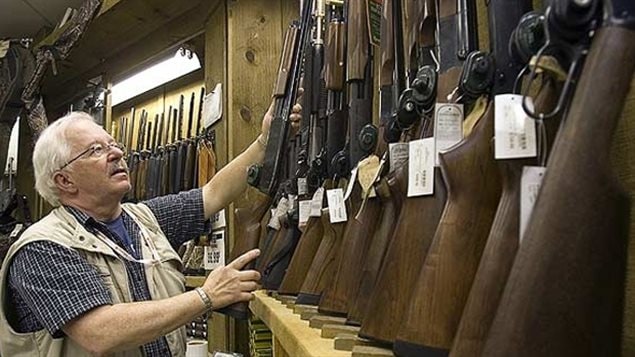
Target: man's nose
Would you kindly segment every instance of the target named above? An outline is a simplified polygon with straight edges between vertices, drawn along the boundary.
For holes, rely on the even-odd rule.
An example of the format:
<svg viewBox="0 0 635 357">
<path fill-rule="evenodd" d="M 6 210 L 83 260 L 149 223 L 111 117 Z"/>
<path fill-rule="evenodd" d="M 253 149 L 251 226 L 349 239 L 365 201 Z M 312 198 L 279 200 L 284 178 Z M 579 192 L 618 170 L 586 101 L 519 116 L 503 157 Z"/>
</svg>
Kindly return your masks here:
<svg viewBox="0 0 635 357">
<path fill-rule="evenodd" d="M 113 145 L 108 147 L 109 151 L 108 152 L 109 161 L 113 161 L 118 160 L 122 158 L 124 154 L 123 149 L 117 146 Z"/>
</svg>

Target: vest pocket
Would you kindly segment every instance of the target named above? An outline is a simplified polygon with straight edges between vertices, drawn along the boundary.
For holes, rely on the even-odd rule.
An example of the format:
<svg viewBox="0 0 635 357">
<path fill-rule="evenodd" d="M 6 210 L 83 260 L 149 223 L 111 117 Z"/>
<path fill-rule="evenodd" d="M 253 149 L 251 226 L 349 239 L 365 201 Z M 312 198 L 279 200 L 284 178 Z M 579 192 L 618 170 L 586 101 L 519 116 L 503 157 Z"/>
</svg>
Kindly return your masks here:
<svg viewBox="0 0 635 357">
<path fill-rule="evenodd" d="M 112 299 L 112 304 L 121 303 L 129 300 L 125 296 L 119 284 L 116 283 L 116 279 L 113 275 L 113 273 L 108 265 L 97 264 L 93 264 L 106 289 L 108 290 Z"/>
</svg>

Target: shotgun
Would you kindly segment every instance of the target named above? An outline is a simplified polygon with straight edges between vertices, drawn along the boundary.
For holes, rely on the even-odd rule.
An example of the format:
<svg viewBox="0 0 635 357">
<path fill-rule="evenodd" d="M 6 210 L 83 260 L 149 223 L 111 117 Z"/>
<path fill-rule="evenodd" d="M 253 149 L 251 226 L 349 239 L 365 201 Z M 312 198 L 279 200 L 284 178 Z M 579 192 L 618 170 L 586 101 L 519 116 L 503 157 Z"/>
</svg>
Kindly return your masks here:
<svg viewBox="0 0 635 357">
<path fill-rule="evenodd" d="M 195 140 L 192 134 L 192 129 L 194 118 L 195 92 L 191 92 L 188 117 L 187 134 L 186 140 L 183 145 L 186 145 L 185 162 L 182 184 L 182 190 L 189 190 L 195 187 L 195 176 L 196 146 Z"/>
<path fill-rule="evenodd" d="M 178 139 L 176 161 L 176 168 L 174 172 L 174 178 L 176 183 L 175 188 L 177 193 L 184 190 L 183 180 L 184 180 L 186 160 L 187 150 L 187 145 L 183 137 L 183 122 L 185 99 L 183 95 L 180 95 L 179 102 L 178 118 L 177 129 L 177 135 Z"/>
<path fill-rule="evenodd" d="M 331 224 L 329 219 L 328 208 L 322 210 L 321 220 L 324 232 L 320 245 L 315 255 L 296 301 L 299 304 L 314 305 L 318 305 L 323 293 L 327 287 L 333 283 L 338 261 L 341 254 L 340 248 L 346 223 L 339 223 Z M 346 202 L 347 212 L 352 212 L 359 209 L 359 202 L 354 200 L 349 200 Z M 361 191 L 358 187 L 354 187 L 351 195 L 361 195 Z"/>
<path fill-rule="evenodd" d="M 489 328 L 493 319 L 518 248 L 520 225 L 520 205 L 521 177 L 524 165 L 536 165 L 536 159 L 513 159 L 498 162 L 502 183 L 502 194 L 480 263 L 453 342 L 450 356 L 477 356 L 481 354 Z M 541 112 L 551 111 L 555 107 L 561 85 L 557 78 L 550 78 L 544 74 L 543 83 L 536 94 L 535 109 Z M 517 34 L 521 31 L 528 35 L 541 30 L 543 25 L 539 13 L 531 12 L 523 16 L 513 34 Z M 529 3 L 500 2 L 496 1 L 490 5 L 491 16 L 506 14 L 506 20 L 517 9 L 528 9 Z M 544 149 L 548 152 L 560 122 L 557 118 L 547 122 L 546 129 L 547 145 Z M 508 46 L 500 44 L 495 37 L 491 42 L 496 44 L 494 51 L 496 58 L 505 58 Z M 511 92 L 513 78 L 505 82 L 497 83 L 495 87 L 504 85 L 505 92 Z M 541 36 L 512 36 L 512 46 L 521 46 L 513 39 L 518 38 L 541 38 Z M 517 58 L 517 63 L 528 63 L 530 58 Z M 540 48 L 542 44 L 528 44 L 530 48 Z M 503 67 L 496 70 L 501 71 L 514 67 Z M 496 34 L 505 34 L 505 30 Z M 506 63 L 515 63 L 511 59 Z M 521 50 L 514 53 L 520 54 Z"/>
<path fill-rule="evenodd" d="M 296 100 L 300 73 L 301 60 L 307 44 L 311 11 L 312 7 L 312 0 L 304 2 L 301 24 L 294 22 L 286 32 L 279 70 L 279 74 L 274 89 L 274 117 L 272 121 L 265 151 L 265 161 L 262 166 L 256 165 L 249 168 L 248 177 L 248 183 L 264 194 L 257 194 L 257 200 L 248 200 L 255 203 L 248 208 L 235 210 L 236 220 L 240 230 L 230 256 L 231 260 L 251 249 L 258 247 L 261 233 L 261 221 L 271 204 L 271 199 L 278 191 L 282 177 L 284 162 L 284 151 L 287 147 L 289 128 L 289 115 Z M 240 319 L 246 319 L 248 315 L 248 303 L 237 303 L 218 311 Z M 254 268 L 250 266 L 245 269 Z"/>
<path fill-rule="evenodd" d="M 399 341 L 394 345 L 397 352 L 409 356 L 430 355 L 447 355 L 456 331 L 494 217 L 501 193 L 500 176 L 496 166 L 491 140 L 493 136 L 493 105 L 488 105 L 487 113 L 480 117 L 464 140 L 439 156 L 442 173 L 447 186 L 448 198 L 423 267 L 419 274 L 405 323 L 400 332 Z M 469 99 L 479 94 L 474 89 L 487 89 L 494 78 L 484 74 L 493 73 L 491 57 L 475 51 L 468 56 L 461 79 L 464 93 Z M 498 80 L 511 80 L 516 76 L 512 75 Z M 469 10 L 474 3 L 463 3 Z M 471 89 L 464 89 L 468 83 Z M 502 38 L 510 35 L 503 33 Z M 442 17 L 441 26 L 445 23 Z"/>
<path fill-rule="evenodd" d="M 172 124 L 171 139 L 169 147 L 169 193 L 172 194 L 178 193 L 179 180 L 177 176 L 178 166 L 178 146 L 176 140 L 177 140 L 178 122 L 178 112 L 177 108 L 173 108 L 172 119 Z"/>
<path fill-rule="evenodd" d="M 407 198 L 403 200 L 402 206 L 383 260 L 387 263 L 381 267 L 370 295 L 364 303 L 366 307 L 358 319 L 361 324 L 360 336 L 367 337 L 386 342 L 392 342 L 407 310 L 409 297 L 413 289 L 417 274 L 432 239 L 433 234 L 446 200 L 445 186 L 439 170 L 435 168 L 434 195 Z M 405 41 L 407 48 L 416 48 L 415 43 L 408 42 L 416 38 L 426 39 L 417 44 L 422 57 L 415 61 L 410 61 L 406 69 L 410 74 L 413 67 L 418 66 L 420 81 L 427 77 L 426 91 L 420 91 L 415 82 L 416 78 L 411 79 L 410 87 L 403 92 L 399 101 L 399 108 L 406 108 L 408 101 L 414 104 L 411 111 L 399 110 L 392 120 L 398 128 L 407 128 L 420 117 L 424 118 L 420 130 L 419 137 L 430 137 L 432 133 L 432 120 L 430 113 L 435 96 L 442 98 L 450 92 L 457 82 L 457 76 L 444 75 L 440 78 L 438 93 L 436 71 L 430 64 L 434 63 L 435 26 L 422 26 L 424 22 L 436 23 L 436 7 L 434 1 L 427 1 L 417 7 L 421 13 L 411 26 L 426 32 L 419 36 L 408 36 Z M 408 177 L 408 165 L 404 165 L 398 170 L 397 177 Z M 418 102 L 410 101 L 414 94 L 425 99 Z M 450 52 L 445 48 L 451 45 L 446 42 L 442 50 Z M 452 62 L 452 65 L 460 66 L 460 62 Z M 449 65 L 440 69 L 447 71 Z M 409 49 L 406 58 L 411 58 Z"/>
<path fill-rule="evenodd" d="M 373 53 L 368 36 L 366 6 L 364 0 L 352 0 L 347 3 L 348 26 L 347 33 L 347 79 L 350 96 L 349 101 L 349 164 L 355 166 L 375 149 L 377 142 L 377 136 L 376 129 L 370 124 L 372 116 L 373 60 Z M 360 216 L 348 220 L 342 241 L 341 250 L 337 264 L 337 273 L 333 284 L 328 285 L 319 305 L 319 311 L 331 314 L 336 314 L 346 316 L 349 296 L 359 280 L 359 270 L 369 242 L 367 238 L 373 231 L 381 212 L 381 206 L 379 200 L 369 200 Z M 350 200 L 361 200 L 360 196 L 353 195 Z"/>
<path fill-rule="evenodd" d="M 324 77 L 331 79 L 334 73 L 328 73 L 336 69 L 337 65 L 333 46 L 336 45 L 331 34 L 333 22 L 328 23 L 327 31 L 326 50 L 323 45 L 321 25 L 324 15 L 324 1 L 316 1 L 315 38 L 312 53 L 305 65 L 309 71 L 305 73 L 305 78 L 311 78 L 309 93 L 305 93 L 304 110 L 309 112 L 311 120 L 318 119 L 319 124 L 312 128 L 310 142 L 312 148 L 308 156 L 311 163 L 307 177 L 309 193 L 314 192 L 326 175 L 328 159 L 326 152 L 330 149 L 324 143 L 325 127 L 331 119 L 323 120 L 325 109 L 323 101 L 324 97 L 323 93 L 326 89 L 330 98 L 331 90 L 321 75 L 325 55 L 326 59 L 324 66 Z M 315 254 L 319 247 L 323 232 L 322 223 L 320 217 L 310 217 L 290 262 L 286 273 L 278 289 L 279 294 L 297 295 L 305 278 Z M 327 109 L 329 119 L 332 111 Z"/>
<path fill-rule="evenodd" d="M 584 34 L 594 33 L 592 42 L 568 113 L 556 140 L 542 185 L 484 348 L 484 356 L 501 356 L 572 355 L 579 356 L 620 356 L 621 350 L 622 316 L 630 205 L 628 197 L 612 175 L 609 157 L 612 136 L 623 107 L 635 69 L 635 5 L 632 1 L 614 0 L 606 3 L 608 11 L 600 28 Z M 572 13 L 587 13 L 595 20 L 593 13 L 602 9 L 599 0 L 582 4 L 556 1 L 547 16 L 566 24 Z"/>
</svg>

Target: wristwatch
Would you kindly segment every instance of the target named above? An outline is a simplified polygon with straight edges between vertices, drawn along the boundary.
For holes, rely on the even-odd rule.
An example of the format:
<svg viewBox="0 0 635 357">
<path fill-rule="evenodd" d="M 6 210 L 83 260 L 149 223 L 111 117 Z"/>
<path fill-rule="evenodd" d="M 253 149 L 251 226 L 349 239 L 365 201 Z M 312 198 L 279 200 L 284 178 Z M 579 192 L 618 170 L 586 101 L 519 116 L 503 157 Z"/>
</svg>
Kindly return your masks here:
<svg viewBox="0 0 635 357">
<path fill-rule="evenodd" d="M 199 295 L 205 306 L 206 310 L 212 310 L 213 306 L 212 302 L 208 295 L 207 294 L 201 287 L 198 287 L 194 289 Z"/>
</svg>

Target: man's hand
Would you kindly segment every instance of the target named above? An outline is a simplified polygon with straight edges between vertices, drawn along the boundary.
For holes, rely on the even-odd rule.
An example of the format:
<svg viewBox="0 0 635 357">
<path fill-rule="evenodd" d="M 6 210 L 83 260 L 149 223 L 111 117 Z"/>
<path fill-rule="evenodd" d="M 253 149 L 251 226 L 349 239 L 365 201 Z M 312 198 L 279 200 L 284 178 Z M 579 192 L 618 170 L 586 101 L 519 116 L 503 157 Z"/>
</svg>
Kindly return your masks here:
<svg viewBox="0 0 635 357">
<path fill-rule="evenodd" d="M 210 273 L 202 287 L 211 300 L 214 309 L 218 309 L 238 302 L 248 301 L 253 298 L 252 292 L 259 288 L 258 282 L 260 278 L 259 272 L 252 270 L 241 271 L 248 263 L 257 258 L 260 254 L 260 250 L 255 249 L 245 253 L 225 266 L 214 270 Z"/>
<path fill-rule="evenodd" d="M 298 103 L 304 92 L 303 88 L 301 86 L 298 90 L 297 100 L 295 105 L 293 106 L 292 111 L 289 117 L 291 124 L 291 130 L 290 135 L 292 136 L 296 134 L 300 127 L 300 122 L 302 118 L 301 111 L 302 113 L 302 106 Z M 267 138 L 270 130 L 271 122 L 273 120 L 274 108 L 275 101 L 273 101 L 264 116 L 261 129 L 262 135 L 265 138 Z"/>
</svg>

